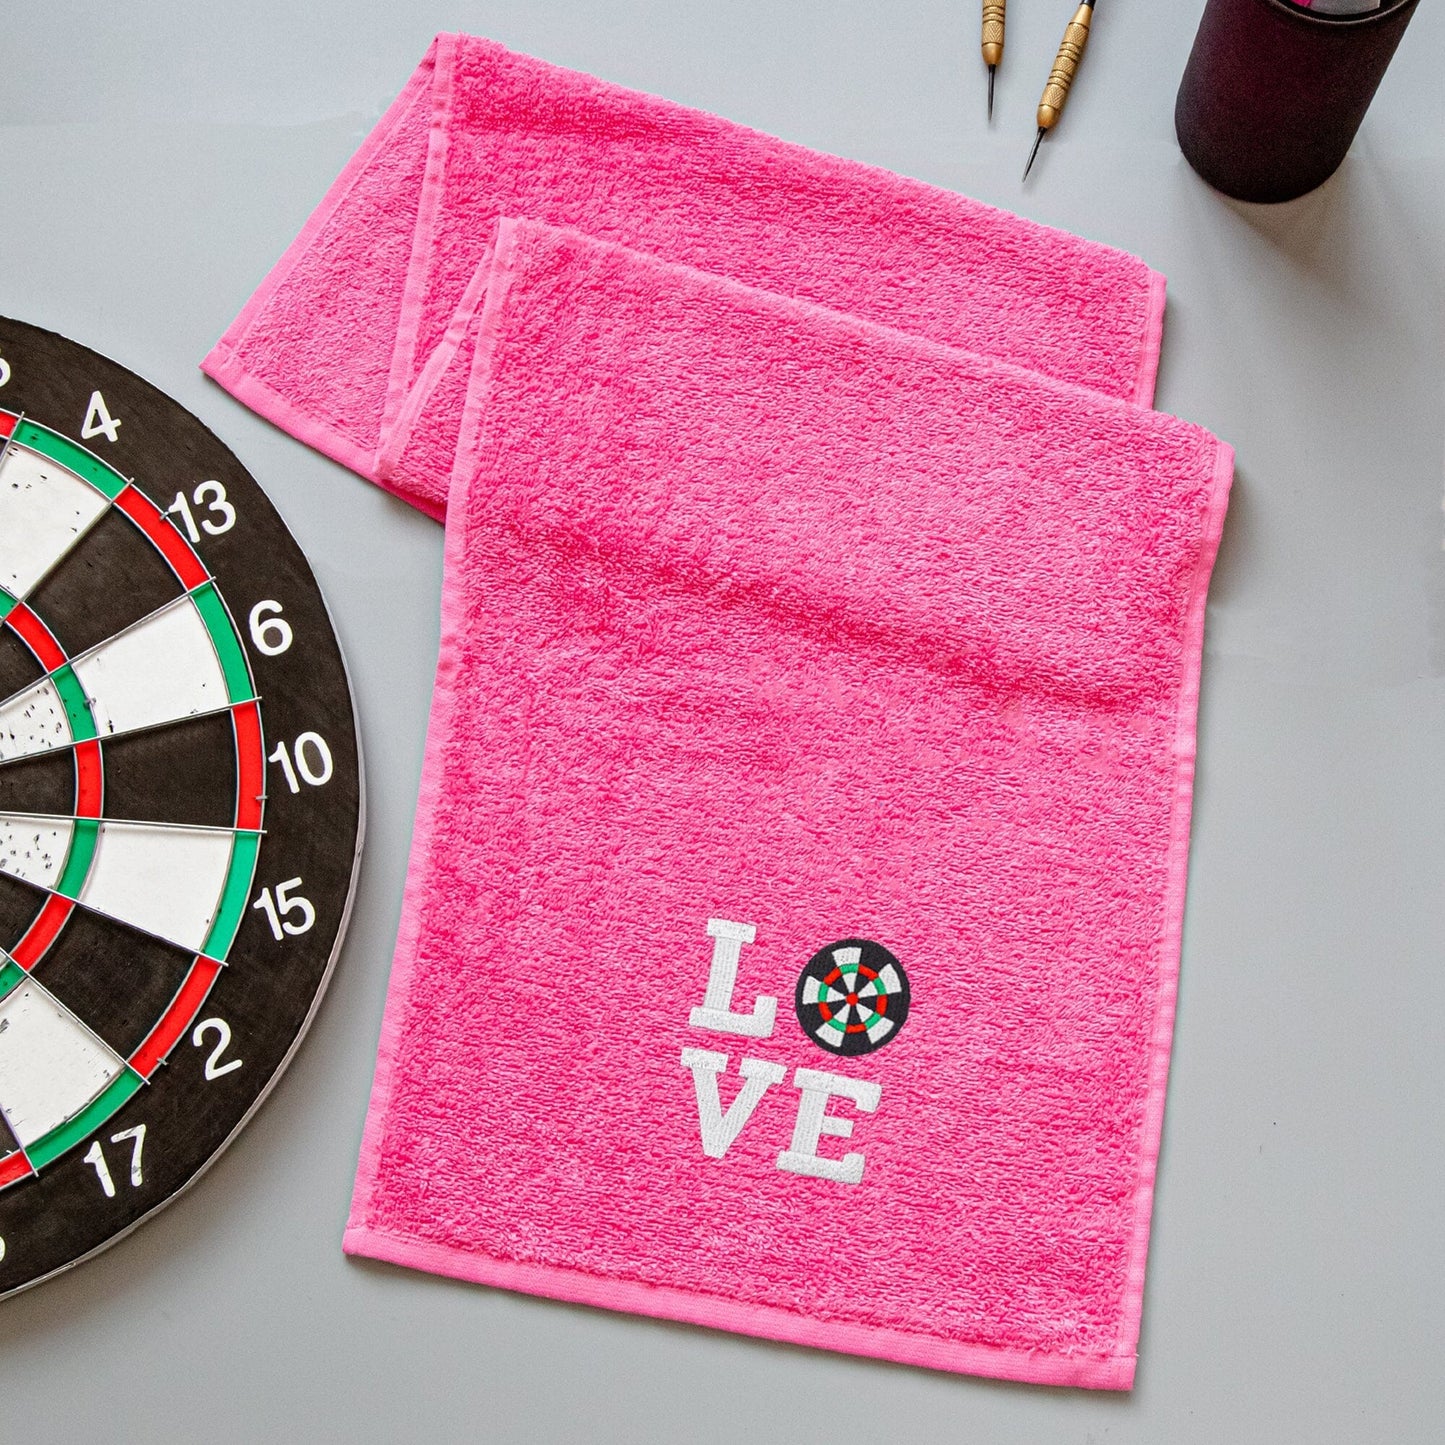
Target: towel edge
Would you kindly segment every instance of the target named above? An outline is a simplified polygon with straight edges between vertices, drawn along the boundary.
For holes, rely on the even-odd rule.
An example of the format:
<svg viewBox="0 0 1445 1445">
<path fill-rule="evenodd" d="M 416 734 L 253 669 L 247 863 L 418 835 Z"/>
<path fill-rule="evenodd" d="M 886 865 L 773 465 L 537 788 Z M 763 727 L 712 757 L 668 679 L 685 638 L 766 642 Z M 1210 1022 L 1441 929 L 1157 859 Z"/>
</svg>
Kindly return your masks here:
<svg viewBox="0 0 1445 1445">
<path fill-rule="evenodd" d="M 1148 1044 L 1148 1080 L 1135 1188 L 1130 1257 L 1121 1304 L 1118 1347 L 1136 1353 L 1141 1330 L 1149 1245 L 1181 970 L 1197 746 L 1198 709 L 1201 690 L 1208 588 L 1220 544 L 1233 476 L 1235 453 L 1228 443 L 1212 438 L 1215 454 L 1199 549 L 1187 607 L 1179 688 L 1175 716 L 1175 762 L 1165 918 L 1159 953 L 1159 986 Z"/>
<path fill-rule="evenodd" d="M 1136 1364 L 1135 1356 L 1083 1356 L 957 1341 L 849 1321 L 812 1319 L 777 1307 L 737 1301 L 685 1289 L 600 1276 L 561 1266 L 506 1260 L 442 1244 L 399 1237 L 373 1227 L 352 1226 L 343 1237 L 344 1253 L 529 1295 L 695 1325 L 838 1353 L 867 1356 L 910 1366 L 1032 1384 L 1120 1391 L 1132 1390 Z"/>
</svg>

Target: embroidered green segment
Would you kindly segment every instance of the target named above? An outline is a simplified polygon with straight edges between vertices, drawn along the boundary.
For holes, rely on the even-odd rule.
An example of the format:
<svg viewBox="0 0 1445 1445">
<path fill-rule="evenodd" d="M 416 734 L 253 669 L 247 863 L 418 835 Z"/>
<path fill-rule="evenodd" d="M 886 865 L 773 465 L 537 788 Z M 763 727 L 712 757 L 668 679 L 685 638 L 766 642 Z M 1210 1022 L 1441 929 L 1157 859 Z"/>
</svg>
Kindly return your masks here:
<svg viewBox="0 0 1445 1445">
<path fill-rule="evenodd" d="M 17 603 L 17 599 L 4 589 L 0 587 L 0 622 L 5 618 Z"/>
</svg>

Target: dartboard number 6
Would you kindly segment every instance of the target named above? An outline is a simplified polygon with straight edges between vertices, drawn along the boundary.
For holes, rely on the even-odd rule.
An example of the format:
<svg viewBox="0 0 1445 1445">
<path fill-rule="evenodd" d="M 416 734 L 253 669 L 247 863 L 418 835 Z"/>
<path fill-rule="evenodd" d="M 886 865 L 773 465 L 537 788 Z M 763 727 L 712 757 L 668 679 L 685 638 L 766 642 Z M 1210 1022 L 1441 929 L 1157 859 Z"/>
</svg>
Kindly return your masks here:
<svg viewBox="0 0 1445 1445">
<path fill-rule="evenodd" d="M 167 515 L 178 515 L 191 542 L 197 545 L 202 539 L 202 532 L 212 536 L 222 535 L 235 525 L 237 518 L 235 507 L 228 499 L 225 487 L 216 480 L 205 480 L 195 487 L 188 501 L 184 491 L 178 491 L 167 511 Z M 191 504 L 205 512 L 198 523 Z"/>
<path fill-rule="evenodd" d="M 109 1142 L 113 1145 L 119 1145 L 129 1140 L 132 1144 L 129 1175 L 131 1187 L 137 1189 L 143 1182 L 142 1165 L 146 1126 L 141 1124 L 112 1135 Z M 93 1140 L 88 1151 L 83 1157 L 83 1162 L 93 1167 L 106 1198 L 114 1198 L 117 1191 L 99 1138 Z"/>
<path fill-rule="evenodd" d="M 275 938 L 280 943 L 287 935 L 297 936 L 307 932 L 315 925 L 316 913 L 313 904 L 304 896 L 294 891 L 302 886 L 303 878 L 295 877 L 275 886 L 274 893 L 270 886 L 263 888 L 252 905 L 253 911 L 263 911 Z"/>
<path fill-rule="evenodd" d="M 277 656 L 287 651 L 293 643 L 293 630 L 282 615 L 283 609 L 280 603 L 269 598 L 256 603 L 250 610 L 248 624 L 251 640 L 260 652 L 267 656 Z"/>
</svg>

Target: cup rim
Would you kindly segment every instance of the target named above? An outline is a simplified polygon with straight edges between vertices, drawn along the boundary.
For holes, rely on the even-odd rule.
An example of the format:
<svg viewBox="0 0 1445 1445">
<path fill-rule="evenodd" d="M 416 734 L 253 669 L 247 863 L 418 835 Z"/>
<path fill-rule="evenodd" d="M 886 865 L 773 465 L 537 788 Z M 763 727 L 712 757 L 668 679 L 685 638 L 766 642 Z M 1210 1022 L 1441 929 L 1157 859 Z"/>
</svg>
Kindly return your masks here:
<svg viewBox="0 0 1445 1445">
<path fill-rule="evenodd" d="M 1265 5 L 1291 22 L 1301 24 L 1308 28 L 1352 29 L 1363 28 L 1382 23 L 1404 9 L 1415 6 L 1419 0 L 1385 0 L 1379 9 L 1361 14 L 1349 15 L 1319 14 L 1290 0 L 1259 0 Z"/>
</svg>

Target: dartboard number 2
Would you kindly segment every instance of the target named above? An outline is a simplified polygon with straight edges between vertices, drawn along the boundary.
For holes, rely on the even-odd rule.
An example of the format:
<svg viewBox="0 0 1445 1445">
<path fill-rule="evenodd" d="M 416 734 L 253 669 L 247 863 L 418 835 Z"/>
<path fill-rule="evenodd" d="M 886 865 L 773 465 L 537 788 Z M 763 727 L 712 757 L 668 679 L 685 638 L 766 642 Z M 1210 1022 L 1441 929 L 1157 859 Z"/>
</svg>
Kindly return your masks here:
<svg viewBox="0 0 1445 1445">
<path fill-rule="evenodd" d="M 253 910 L 263 911 L 275 938 L 279 943 L 287 935 L 296 936 L 309 932 L 316 920 L 315 908 L 309 900 L 293 890 L 301 888 L 303 879 L 297 877 L 276 885 L 274 893 L 270 887 L 263 888 L 252 906 Z"/>
<path fill-rule="evenodd" d="M 117 432 L 122 423 L 110 415 L 101 392 L 97 390 L 92 392 L 80 435 L 84 441 L 101 435 L 114 444 L 117 440 Z"/>
<path fill-rule="evenodd" d="M 203 1049 L 207 1036 L 214 1033 L 217 1040 L 204 1064 L 204 1076 L 209 1082 L 241 1068 L 244 1060 L 233 1059 L 221 1064 L 221 1057 L 232 1042 L 232 1032 L 228 1022 L 218 1017 L 212 1017 L 198 1023 L 191 1035 L 192 1046 Z"/>
<path fill-rule="evenodd" d="M 216 480 L 207 480 L 196 486 L 189 502 L 183 492 L 177 493 L 166 512 L 180 517 L 190 541 L 194 544 L 200 543 L 202 531 L 211 536 L 218 536 L 230 530 L 235 524 L 237 516 L 234 506 L 228 501 L 225 487 Z M 202 516 L 198 527 L 195 515 L 192 510 L 191 502 L 211 515 Z"/>
<path fill-rule="evenodd" d="M 133 1189 L 143 1183 L 142 1163 L 146 1126 L 141 1124 L 111 1136 L 110 1142 L 114 1145 L 122 1144 L 129 1139 L 132 1143 L 130 1166 L 130 1183 Z M 93 1166 L 106 1198 L 115 1198 L 116 1189 L 99 1139 L 94 1139 L 82 1162 Z"/>
</svg>

